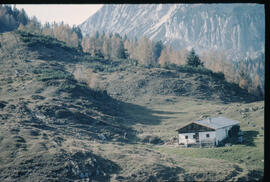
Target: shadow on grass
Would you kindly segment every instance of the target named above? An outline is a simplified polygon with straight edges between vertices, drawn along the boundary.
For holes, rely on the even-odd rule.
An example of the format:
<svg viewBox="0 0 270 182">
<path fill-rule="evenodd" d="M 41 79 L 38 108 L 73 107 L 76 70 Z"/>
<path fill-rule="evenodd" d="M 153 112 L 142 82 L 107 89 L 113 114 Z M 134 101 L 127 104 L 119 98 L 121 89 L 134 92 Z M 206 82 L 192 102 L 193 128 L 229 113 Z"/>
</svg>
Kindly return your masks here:
<svg viewBox="0 0 270 182">
<path fill-rule="evenodd" d="M 119 124 L 123 124 L 126 126 L 130 126 L 134 124 L 138 124 L 139 123 L 149 125 L 156 125 L 160 123 L 162 119 L 172 118 L 168 116 L 155 116 L 155 114 L 162 114 L 166 115 L 184 113 L 180 112 L 158 111 L 153 110 L 146 107 L 120 101 L 115 99 L 108 95 L 106 91 L 99 91 L 93 90 L 82 84 L 75 84 L 75 87 L 68 87 L 62 91 L 71 93 L 72 99 L 80 99 L 87 100 L 92 103 L 91 107 L 95 107 L 99 111 L 110 116 L 123 118 L 122 119 Z M 74 82 L 70 83 L 74 85 Z"/>
<path fill-rule="evenodd" d="M 168 115 L 173 114 L 187 114 L 187 112 L 178 112 L 164 111 L 156 111 L 156 110 L 151 113 L 156 114 L 162 114 L 160 115 L 165 114 L 170 114 Z"/>
<path fill-rule="evenodd" d="M 91 117 L 91 113 L 85 114 L 77 113 L 76 117 L 72 117 L 71 118 L 72 114 L 68 114 L 69 118 L 73 120 L 72 122 L 72 126 L 84 130 L 87 132 L 92 131 L 92 133 L 111 133 L 113 138 L 113 135 L 120 135 L 119 141 L 123 141 L 128 142 L 137 141 L 136 131 L 132 129 L 132 125 L 139 124 L 137 123 L 148 125 L 159 125 L 162 119 L 171 118 L 167 116 L 155 116 L 155 114 L 163 114 L 165 115 L 176 114 L 179 112 L 171 112 L 155 111 L 146 107 L 120 101 L 115 99 L 108 95 L 106 91 L 95 90 L 91 89 L 85 84 L 79 83 L 75 80 L 66 80 L 65 87 L 60 87 L 59 92 L 65 92 L 71 94 L 64 101 L 73 103 L 78 102 L 85 108 L 89 108 L 90 111 L 94 110 L 98 112 L 102 115 L 100 119 L 95 119 Z"/>
<path fill-rule="evenodd" d="M 158 125 L 160 124 L 162 120 L 167 119 L 173 118 L 173 117 L 169 115 L 178 114 L 184 114 L 181 112 L 176 112 L 164 111 L 154 110 L 147 108 L 147 107 L 134 104 L 121 102 L 120 109 L 123 111 L 122 116 L 126 118 L 125 126 L 126 125 L 142 124 L 147 125 Z"/>
<path fill-rule="evenodd" d="M 246 145 L 247 146 L 256 146 L 254 142 L 254 138 L 256 138 L 259 133 L 260 132 L 252 130 L 250 131 L 243 131 L 243 134 L 244 140 L 242 144 Z"/>
<path fill-rule="evenodd" d="M 236 145 L 241 144 L 243 145 L 255 147 L 256 146 L 254 142 L 254 140 L 257 136 L 260 133 L 257 131 L 251 130 L 253 131 L 243 131 L 243 139 L 242 144 L 239 140 L 238 136 L 233 137 L 229 137 L 225 138 L 222 142 L 220 142 L 219 146 L 223 146 L 229 143 Z"/>
</svg>

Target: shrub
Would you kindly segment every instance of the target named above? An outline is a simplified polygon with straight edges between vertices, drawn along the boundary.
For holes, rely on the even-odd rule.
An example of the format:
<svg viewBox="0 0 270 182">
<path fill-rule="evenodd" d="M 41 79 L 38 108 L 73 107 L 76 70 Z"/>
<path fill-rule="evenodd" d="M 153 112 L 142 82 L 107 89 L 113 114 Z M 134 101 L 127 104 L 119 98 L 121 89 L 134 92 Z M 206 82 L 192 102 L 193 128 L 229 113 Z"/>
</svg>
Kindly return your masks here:
<svg viewBox="0 0 270 182">
<path fill-rule="evenodd" d="M 68 110 L 64 109 L 60 109 L 55 111 L 55 116 L 58 118 L 66 118 L 72 116 L 72 113 Z"/>
<path fill-rule="evenodd" d="M 165 63 L 162 67 L 166 69 L 179 71 L 180 72 L 194 73 L 198 73 L 200 74 L 212 76 L 214 78 L 221 80 L 225 80 L 225 77 L 223 73 L 221 72 L 214 73 L 212 70 L 206 68 L 201 66 L 195 67 L 188 65 L 179 65 L 167 63 Z"/>
<path fill-rule="evenodd" d="M 218 73 L 214 73 L 214 77 L 220 80 L 225 80 L 225 77 L 224 73 L 220 72 L 216 72 Z"/>
<path fill-rule="evenodd" d="M 42 82 L 51 80 L 66 79 L 71 79 L 72 81 L 73 77 L 74 76 L 69 73 L 61 70 L 48 69 L 48 68 L 46 69 L 38 69 L 32 71 L 35 72 L 33 73 L 38 74 L 37 78 L 35 78 L 39 81 L 44 81 Z"/>
<path fill-rule="evenodd" d="M 143 142 L 147 143 L 156 144 L 163 144 L 164 142 L 157 136 L 147 136 L 143 138 Z"/>
<path fill-rule="evenodd" d="M 51 49 L 55 47 L 59 47 L 66 51 L 79 53 L 80 52 L 78 48 L 72 47 L 67 46 L 65 42 L 61 41 L 49 36 L 38 34 L 34 34 L 29 32 L 17 30 L 16 32 L 20 35 L 20 39 L 25 43 L 26 43 L 28 47 L 34 47 L 43 46 Z"/>
</svg>

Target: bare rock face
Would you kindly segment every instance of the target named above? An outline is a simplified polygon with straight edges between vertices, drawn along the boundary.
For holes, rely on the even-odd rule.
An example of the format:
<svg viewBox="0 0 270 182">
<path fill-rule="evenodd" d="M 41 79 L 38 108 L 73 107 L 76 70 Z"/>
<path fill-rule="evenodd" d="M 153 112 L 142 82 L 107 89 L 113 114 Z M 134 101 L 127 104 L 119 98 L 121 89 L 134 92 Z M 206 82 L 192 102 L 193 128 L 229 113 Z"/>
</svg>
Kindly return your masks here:
<svg viewBox="0 0 270 182">
<path fill-rule="evenodd" d="M 83 33 L 90 34 L 96 31 L 100 31 L 118 33 L 132 38 L 144 36 L 156 41 L 161 40 L 166 44 L 171 44 L 177 49 L 192 47 L 198 51 L 202 51 L 206 49 L 214 49 L 225 50 L 229 52 L 232 58 L 237 60 L 241 57 L 246 56 L 256 57 L 259 52 L 264 52 L 265 27 L 264 14 L 264 5 L 248 4 L 163 4 L 156 5 L 105 5 L 97 12 L 80 25 Z"/>
</svg>

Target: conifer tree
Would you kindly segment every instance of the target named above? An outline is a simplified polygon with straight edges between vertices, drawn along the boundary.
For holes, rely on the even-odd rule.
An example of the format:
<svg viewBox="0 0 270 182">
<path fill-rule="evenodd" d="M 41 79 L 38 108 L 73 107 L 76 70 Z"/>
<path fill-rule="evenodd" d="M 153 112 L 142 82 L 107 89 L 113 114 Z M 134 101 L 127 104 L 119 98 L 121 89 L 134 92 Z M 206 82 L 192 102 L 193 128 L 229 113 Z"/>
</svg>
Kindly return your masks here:
<svg viewBox="0 0 270 182">
<path fill-rule="evenodd" d="M 186 64 L 190 66 L 196 67 L 200 66 L 202 67 L 204 66 L 200 59 L 196 54 L 193 48 L 189 53 L 187 57 L 187 59 Z"/>
</svg>

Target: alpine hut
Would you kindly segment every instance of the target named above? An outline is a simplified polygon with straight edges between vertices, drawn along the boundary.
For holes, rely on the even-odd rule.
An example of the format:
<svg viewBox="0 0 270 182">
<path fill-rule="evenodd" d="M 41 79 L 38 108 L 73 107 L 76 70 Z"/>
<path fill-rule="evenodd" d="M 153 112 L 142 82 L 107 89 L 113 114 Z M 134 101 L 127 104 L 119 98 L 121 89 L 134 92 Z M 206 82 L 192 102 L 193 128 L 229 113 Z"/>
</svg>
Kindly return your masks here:
<svg viewBox="0 0 270 182">
<path fill-rule="evenodd" d="M 209 118 L 192 122 L 184 126 L 177 130 L 179 135 L 179 145 L 183 145 L 187 147 L 198 146 L 216 146 L 220 144 L 226 139 L 228 138 L 239 137 L 239 134 L 241 134 L 240 127 L 240 123 L 237 121 L 233 120 L 223 117 L 218 117 L 214 118 Z"/>
</svg>

